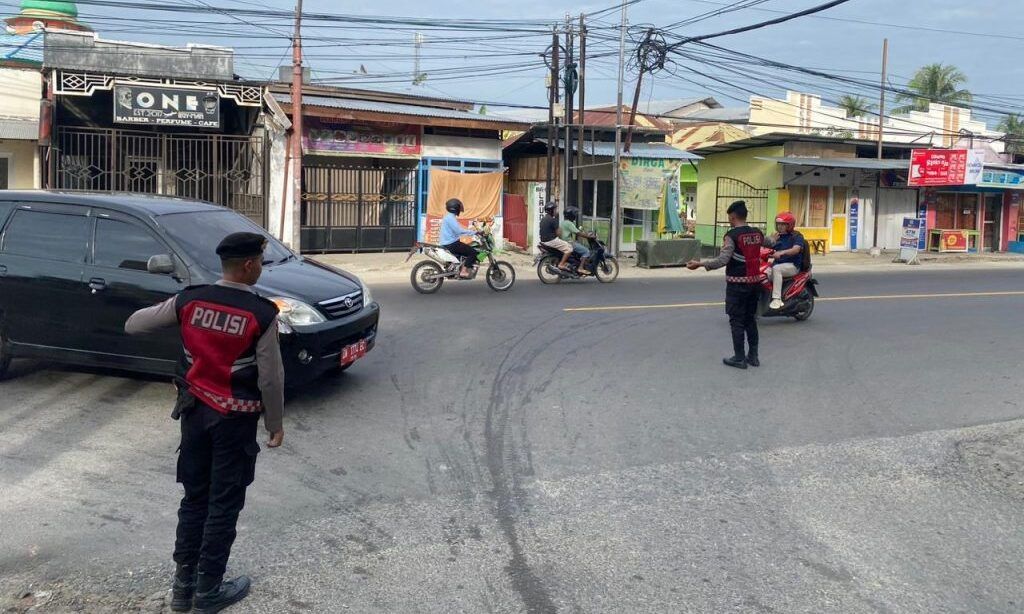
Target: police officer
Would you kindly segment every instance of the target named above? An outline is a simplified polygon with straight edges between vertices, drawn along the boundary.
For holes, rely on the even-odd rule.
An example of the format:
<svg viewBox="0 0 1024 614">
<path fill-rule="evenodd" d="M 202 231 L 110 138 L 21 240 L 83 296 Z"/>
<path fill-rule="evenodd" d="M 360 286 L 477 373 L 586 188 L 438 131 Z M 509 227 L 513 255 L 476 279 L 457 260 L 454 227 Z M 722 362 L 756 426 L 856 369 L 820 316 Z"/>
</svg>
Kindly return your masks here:
<svg viewBox="0 0 1024 614">
<path fill-rule="evenodd" d="M 693 271 L 703 266 L 708 271 L 726 266 L 726 311 L 729 318 L 734 352 L 733 356 L 722 360 L 725 365 L 742 369 L 760 366 L 758 354 L 759 337 L 757 325 L 757 311 L 760 294 L 760 283 L 765 277 L 760 271 L 760 250 L 765 241 L 762 231 L 747 224 L 748 211 L 745 202 L 741 200 L 732 203 L 727 210 L 729 222 L 732 228 L 725 235 L 719 256 L 713 259 L 693 260 L 687 263 L 687 268 Z M 745 339 L 750 351 L 745 351 Z"/>
<path fill-rule="evenodd" d="M 173 560 L 178 564 L 173 581 L 171 610 L 216 613 L 245 598 L 251 586 L 246 575 L 226 582 L 223 578 L 248 486 L 253 482 L 257 452 L 257 425 L 261 412 L 270 435 L 267 447 L 279 447 L 283 439 L 283 366 L 278 341 L 277 306 L 256 294 L 252 287 L 260 277 L 266 239 L 260 234 L 243 232 L 227 235 L 215 250 L 222 260 L 222 278 L 214 285 L 191 287 L 164 302 L 134 313 L 124 325 L 129 334 L 149 333 L 165 327 L 179 326 L 183 347 L 178 379 L 179 398 L 172 416 L 181 420 L 181 441 L 176 480 L 184 485 L 184 497 L 180 504 Z"/>
</svg>

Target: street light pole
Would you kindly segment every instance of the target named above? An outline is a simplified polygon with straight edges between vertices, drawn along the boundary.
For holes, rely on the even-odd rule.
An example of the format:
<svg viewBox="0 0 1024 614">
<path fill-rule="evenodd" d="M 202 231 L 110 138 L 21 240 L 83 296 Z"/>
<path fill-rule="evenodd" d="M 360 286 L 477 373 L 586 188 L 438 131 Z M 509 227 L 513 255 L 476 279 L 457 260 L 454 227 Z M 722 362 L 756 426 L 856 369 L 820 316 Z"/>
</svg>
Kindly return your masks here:
<svg viewBox="0 0 1024 614">
<path fill-rule="evenodd" d="M 618 252 L 620 227 L 619 220 L 620 216 L 619 203 L 621 145 L 622 110 L 624 69 L 625 39 L 627 16 L 627 1 L 623 0 L 621 8 L 621 15 L 619 49 L 619 62 L 617 80 L 617 93 L 615 139 L 615 146 L 613 162 L 613 179 L 612 216 L 610 222 L 610 235 L 609 239 L 611 252 L 614 256 Z"/>
<path fill-rule="evenodd" d="M 291 149 L 292 165 L 293 199 L 292 210 L 294 219 L 296 206 L 301 212 L 302 200 L 302 156 L 303 114 L 302 99 L 303 75 L 301 41 L 302 0 L 297 0 L 295 12 L 295 29 L 293 39 L 293 68 L 291 90 L 292 114 L 292 132 Z M 288 244 L 293 243 L 289 239 Z M 286 237 L 281 237 L 283 241 Z"/>
</svg>

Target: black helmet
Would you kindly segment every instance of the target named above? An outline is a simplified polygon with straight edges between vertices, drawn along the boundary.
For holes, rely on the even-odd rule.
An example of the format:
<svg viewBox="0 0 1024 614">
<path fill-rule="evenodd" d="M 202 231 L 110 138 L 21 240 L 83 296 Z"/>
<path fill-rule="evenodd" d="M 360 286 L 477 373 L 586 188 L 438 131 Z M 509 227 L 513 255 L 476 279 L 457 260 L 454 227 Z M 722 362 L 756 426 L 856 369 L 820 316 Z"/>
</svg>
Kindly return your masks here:
<svg viewBox="0 0 1024 614">
<path fill-rule="evenodd" d="M 574 222 L 578 221 L 579 214 L 579 209 L 576 207 L 569 207 L 564 210 L 563 216 L 565 219 Z"/>
<path fill-rule="evenodd" d="M 547 202 L 544 206 L 544 211 L 549 214 L 554 215 L 558 209 L 557 203 L 553 202 Z"/>
<path fill-rule="evenodd" d="M 464 206 L 461 200 L 456 198 L 452 198 L 446 202 L 445 207 L 448 212 L 453 213 L 457 215 L 461 214 L 464 210 Z"/>
</svg>

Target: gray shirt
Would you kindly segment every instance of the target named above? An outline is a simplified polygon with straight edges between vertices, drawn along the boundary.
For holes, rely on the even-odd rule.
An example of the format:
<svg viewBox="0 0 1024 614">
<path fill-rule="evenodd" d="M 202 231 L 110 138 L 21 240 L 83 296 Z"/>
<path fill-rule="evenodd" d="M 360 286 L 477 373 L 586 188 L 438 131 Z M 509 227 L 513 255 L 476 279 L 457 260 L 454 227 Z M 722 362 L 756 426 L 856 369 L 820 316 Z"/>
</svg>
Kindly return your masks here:
<svg viewBox="0 0 1024 614">
<path fill-rule="evenodd" d="M 280 431 L 283 426 L 284 392 L 284 369 L 279 345 L 277 320 L 275 319 L 257 342 L 256 353 L 258 376 L 258 385 L 261 391 L 264 413 L 265 428 L 270 432 Z M 132 335 L 149 333 L 179 325 L 175 305 L 176 297 L 172 297 L 162 303 L 137 311 L 131 315 L 125 324 L 125 332 Z M 215 283 L 222 286 L 255 293 L 252 286 L 221 280 Z"/>
</svg>

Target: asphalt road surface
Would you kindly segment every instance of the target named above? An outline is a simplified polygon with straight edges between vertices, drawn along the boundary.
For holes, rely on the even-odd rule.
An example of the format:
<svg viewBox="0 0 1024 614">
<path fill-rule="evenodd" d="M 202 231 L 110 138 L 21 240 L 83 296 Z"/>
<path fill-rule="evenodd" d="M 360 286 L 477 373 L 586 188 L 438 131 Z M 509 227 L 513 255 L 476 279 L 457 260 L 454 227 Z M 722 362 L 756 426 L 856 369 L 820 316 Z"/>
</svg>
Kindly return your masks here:
<svg viewBox="0 0 1024 614">
<path fill-rule="evenodd" d="M 511 293 L 495 294 L 480 281 L 446 285 L 437 296 L 417 296 L 406 282 L 374 285 L 384 311 L 378 348 L 353 368 L 293 397 L 287 406 L 285 446 L 262 452 L 228 572 L 251 574 L 255 588 L 238 612 L 473 613 L 810 612 L 1024 612 L 1024 372 L 1022 368 L 1024 269 L 907 270 L 820 275 L 823 300 L 809 321 L 762 320 L 762 368 L 741 372 L 720 365 L 730 348 L 720 276 L 695 274 L 543 286 L 526 270 Z M 179 488 L 173 481 L 178 426 L 169 419 L 171 385 L 158 379 L 21 362 L 0 386 L 0 609 L 7 611 L 161 611 L 172 567 L 170 556 Z"/>
</svg>

